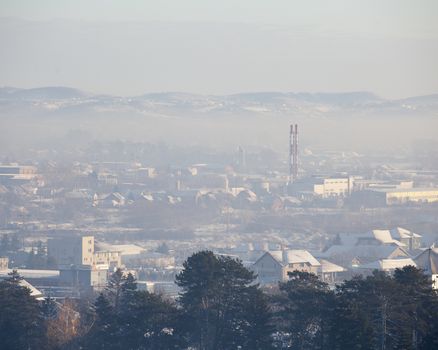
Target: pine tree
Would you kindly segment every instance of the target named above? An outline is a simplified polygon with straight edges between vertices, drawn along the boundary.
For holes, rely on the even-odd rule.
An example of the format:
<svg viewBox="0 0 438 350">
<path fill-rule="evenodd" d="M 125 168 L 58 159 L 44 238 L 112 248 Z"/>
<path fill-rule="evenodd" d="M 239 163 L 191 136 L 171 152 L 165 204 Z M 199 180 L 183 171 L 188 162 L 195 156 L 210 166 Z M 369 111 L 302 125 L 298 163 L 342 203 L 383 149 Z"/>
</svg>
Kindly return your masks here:
<svg viewBox="0 0 438 350">
<path fill-rule="evenodd" d="M 124 301 L 121 307 L 119 317 L 119 326 L 121 330 L 121 336 L 120 340 L 124 349 L 132 350 L 136 349 L 161 350 L 182 349 L 184 342 L 177 329 L 179 312 L 173 304 L 165 300 L 159 295 L 154 294 L 144 291 L 134 291 L 127 294 L 123 299 Z"/>
<path fill-rule="evenodd" d="M 248 289 L 247 297 L 249 298 L 245 301 L 245 306 L 243 309 L 245 322 L 243 326 L 245 336 L 242 349 L 267 350 L 272 348 L 273 346 L 272 334 L 274 333 L 275 329 L 272 323 L 271 311 L 269 304 L 268 298 L 257 286 L 253 286 Z"/>
<path fill-rule="evenodd" d="M 257 296 L 252 292 L 255 275 L 244 267 L 240 261 L 227 257 L 219 257 L 208 251 L 203 251 L 190 256 L 183 265 L 184 269 L 176 278 L 176 282 L 182 289 L 180 300 L 184 313 L 183 327 L 187 333 L 190 344 L 200 350 L 209 349 L 230 349 L 237 348 L 246 349 L 246 344 L 250 344 L 250 340 L 256 343 L 259 341 L 267 344 L 267 340 L 270 336 L 270 328 L 266 327 L 257 334 L 253 332 L 254 327 L 269 317 L 268 308 L 260 307 L 258 311 L 265 313 L 255 320 L 254 314 L 250 311 L 250 304 L 255 302 Z M 251 336 L 256 338 L 249 339 Z"/>
<path fill-rule="evenodd" d="M 14 350 L 29 349 L 41 349 L 45 348 L 46 340 L 45 323 L 38 302 L 30 294 L 30 290 L 20 285 L 21 278 L 16 271 L 13 271 L 8 278 L 0 283 L 0 344 L 2 349 Z"/>
<path fill-rule="evenodd" d="M 86 349 L 117 349 L 118 345 L 115 332 L 117 328 L 114 309 L 109 300 L 101 293 L 96 300 L 94 304 L 95 317 L 95 321 L 92 327 L 88 333 L 84 338 L 82 346 Z"/>
<path fill-rule="evenodd" d="M 121 287 L 122 291 L 122 294 L 126 294 L 125 295 L 133 292 L 137 290 L 137 283 L 135 277 L 129 272 L 127 276 L 122 276 L 122 283 Z"/>
<path fill-rule="evenodd" d="M 283 334 L 281 341 L 286 343 L 291 349 L 326 349 L 328 346 L 328 341 L 329 327 L 332 322 L 332 310 L 334 298 L 334 294 L 330 290 L 327 284 L 319 280 L 317 276 L 311 273 L 299 271 L 289 272 L 289 280 L 284 283 L 280 283 L 280 294 L 274 299 L 277 311 L 277 319 L 280 326 L 279 329 Z"/>
<path fill-rule="evenodd" d="M 46 320 L 51 319 L 55 319 L 57 315 L 57 307 L 54 299 L 50 297 L 48 297 L 44 299 L 44 300 L 41 307 L 41 311 L 43 316 Z"/>
<path fill-rule="evenodd" d="M 108 282 L 108 284 L 105 290 L 109 300 L 112 304 L 116 312 L 119 310 L 120 300 L 123 290 L 123 284 L 124 280 L 122 271 L 119 267 L 111 276 Z"/>
<path fill-rule="evenodd" d="M 373 349 L 372 344 L 372 329 L 365 306 L 360 296 L 360 292 L 364 283 L 362 276 L 356 276 L 337 287 L 336 294 L 336 301 L 334 313 L 335 315 L 333 324 L 331 328 L 330 339 L 331 348 L 336 350 L 349 349 Z"/>
<path fill-rule="evenodd" d="M 16 269 L 14 269 L 7 275 L 10 276 L 6 278 L 5 281 L 6 282 L 13 285 L 18 285 L 23 278 L 21 276 Z"/>
<path fill-rule="evenodd" d="M 177 335 L 176 329 L 179 312 L 174 305 L 164 300 L 158 295 L 136 291 L 136 284 L 133 276 L 129 274 L 120 280 L 120 289 L 118 309 L 104 294 L 100 294 L 94 305 L 95 314 L 96 318 L 92 328 L 82 342 L 82 346 L 86 349 L 121 349 L 134 350 L 138 349 L 161 350 L 182 349 L 183 339 Z"/>
<path fill-rule="evenodd" d="M 372 275 L 365 278 L 357 277 L 343 283 L 337 290 L 337 302 L 335 323 L 332 329 L 332 343 L 335 349 L 389 349 L 393 346 L 396 339 L 392 336 L 392 331 L 395 326 L 396 317 L 394 311 L 395 302 L 392 297 L 396 290 L 393 280 L 386 273 L 375 270 Z"/>
<path fill-rule="evenodd" d="M 437 310 L 437 299 L 436 294 L 432 289 L 431 282 L 428 276 L 422 273 L 422 271 L 412 266 L 407 266 L 401 269 L 396 269 L 394 273 L 394 280 L 398 285 L 397 292 L 394 296 L 398 302 L 397 315 L 397 322 L 398 326 L 394 333 L 397 338 L 398 348 L 411 349 L 418 349 L 420 345 L 428 334 L 431 334 L 433 326 L 433 321 L 436 317 L 435 311 Z"/>
</svg>

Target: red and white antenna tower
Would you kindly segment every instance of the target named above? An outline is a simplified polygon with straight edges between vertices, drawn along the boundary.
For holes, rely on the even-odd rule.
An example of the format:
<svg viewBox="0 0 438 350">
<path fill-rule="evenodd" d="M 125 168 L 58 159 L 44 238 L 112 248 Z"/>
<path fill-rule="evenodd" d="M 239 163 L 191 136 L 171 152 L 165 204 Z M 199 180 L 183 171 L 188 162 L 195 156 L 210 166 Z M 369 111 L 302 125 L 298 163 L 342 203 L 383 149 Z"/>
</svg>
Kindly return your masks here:
<svg viewBox="0 0 438 350">
<path fill-rule="evenodd" d="M 295 125 L 291 124 L 290 126 L 289 143 L 289 182 L 292 183 L 296 181 L 298 176 L 298 126 L 296 123 Z"/>
</svg>

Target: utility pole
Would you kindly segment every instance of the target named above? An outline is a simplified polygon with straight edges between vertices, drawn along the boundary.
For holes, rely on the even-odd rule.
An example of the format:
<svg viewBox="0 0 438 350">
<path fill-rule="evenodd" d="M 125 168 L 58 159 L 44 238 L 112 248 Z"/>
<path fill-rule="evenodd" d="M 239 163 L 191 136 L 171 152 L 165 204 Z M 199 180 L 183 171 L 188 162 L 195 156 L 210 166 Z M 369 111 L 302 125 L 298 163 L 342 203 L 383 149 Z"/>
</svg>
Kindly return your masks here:
<svg viewBox="0 0 438 350">
<path fill-rule="evenodd" d="M 386 348 L 386 344 L 387 324 L 387 307 L 388 303 L 385 296 L 384 298 L 383 296 L 383 301 L 381 311 L 381 331 L 380 348 L 381 350 L 385 350 Z"/>
</svg>

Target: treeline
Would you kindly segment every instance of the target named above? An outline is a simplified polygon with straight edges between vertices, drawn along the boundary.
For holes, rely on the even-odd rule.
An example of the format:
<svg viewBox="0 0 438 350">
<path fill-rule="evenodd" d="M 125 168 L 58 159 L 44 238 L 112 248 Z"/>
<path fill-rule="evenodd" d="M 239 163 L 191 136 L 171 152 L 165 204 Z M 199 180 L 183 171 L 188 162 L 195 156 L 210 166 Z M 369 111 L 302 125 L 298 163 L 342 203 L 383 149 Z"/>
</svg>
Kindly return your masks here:
<svg viewBox="0 0 438 350">
<path fill-rule="evenodd" d="M 413 266 L 397 270 L 391 275 L 376 271 L 369 277 L 355 277 L 332 289 L 313 274 L 295 271 L 289 275 L 289 280 L 268 291 L 261 289 L 255 282 L 256 276 L 239 262 L 229 257 L 217 256 L 207 250 L 188 257 L 175 281 L 182 291 L 177 301 L 171 301 L 159 295 L 137 290 L 136 282 L 132 274 L 125 275 L 119 270 L 113 274 L 105 290 L 90 302 L 69 300 L 60 305 L 49 298 L 41 304 L 29 295 L 29 291 L 19 285 L 20 277 L 14 274 L 0 284 L 0 349 L 176 349 L 219 350 L 238 349 L 258 350 L 281 349 L 367 349 L 438 349 L 438 298 L 428 277 Z"/>
</svg>

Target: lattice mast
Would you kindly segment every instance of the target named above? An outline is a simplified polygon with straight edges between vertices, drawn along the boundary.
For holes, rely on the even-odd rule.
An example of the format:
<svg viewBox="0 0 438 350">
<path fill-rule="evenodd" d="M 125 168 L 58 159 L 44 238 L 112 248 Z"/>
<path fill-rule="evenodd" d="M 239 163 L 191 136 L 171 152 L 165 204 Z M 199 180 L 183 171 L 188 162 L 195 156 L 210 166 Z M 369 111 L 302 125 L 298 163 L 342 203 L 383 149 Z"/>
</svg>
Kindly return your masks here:
<svg viewBox="0 0 438 350">
<path fill-rule="evenodd" d="M 289 182 L 292 183 L 296 181 L 298 176 L 298 126 L 296 123 L 295 125 L 291 124 L 290 126 L 289 141 Z"/>
</svg>

